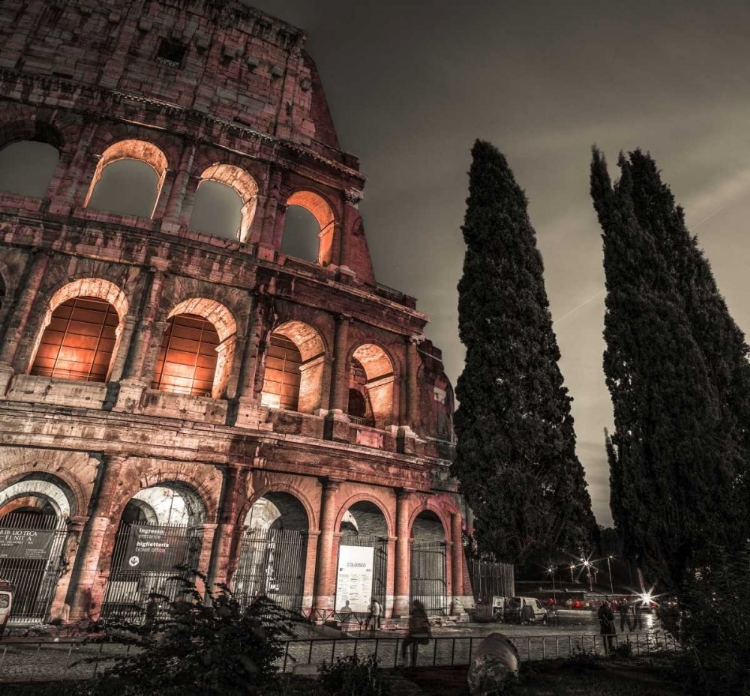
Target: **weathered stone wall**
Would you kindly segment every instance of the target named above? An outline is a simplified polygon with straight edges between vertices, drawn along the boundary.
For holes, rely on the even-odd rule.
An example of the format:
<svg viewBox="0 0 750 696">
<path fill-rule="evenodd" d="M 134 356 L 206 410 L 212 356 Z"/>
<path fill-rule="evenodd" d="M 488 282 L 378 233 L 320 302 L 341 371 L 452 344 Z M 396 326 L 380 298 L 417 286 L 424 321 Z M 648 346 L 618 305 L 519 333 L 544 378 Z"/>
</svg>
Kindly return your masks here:
<svg viewBox="0 0 750 696">
<path fill-rule="evenodd" d="M 452 452 L 452 393 L 437 349 L 422 338 L 428 317 L 416 310 L 416 300 L 376 284 L 357 205 L 364 183 L 356 158 L 340 151 L 315 65 L 303 52 L 304 32 L 235 1 L 166 0 L 10 2 L 0 8 L 0 147 L 24 140 L 47 142 L 61 156 L 42 199 L 0 192 L 0 273 L 5 292 L 0 309 L 0 493 L 15 485 L 6 505 L 29 506 L 29 499 L 69 501 L 70 536 L 65 548 L 66 565 L 49 612 L 57 619 L 99 615 L 111 573 L 118 524 L 129 501 L 141 491 L 168 487 L 187 501 L 189 524 L 202 530 L 198 566 L 213 582 L 230 582 L 239 562 L 248 510 L 264 496 L 290 496 L 300 504 L 286 522 L 305 533 L 302 607 L 327 612 L 333 605 L 340 522 L 351 506 L 365 501 L 381 510 L 388 537 L 387 612 L 409 613 L 409 544 L 419 512 L 429 509 L 441 522 L 430 538 L 446 543 L 446 596 L 462 596 L 466 584 L 461 544 L 462 502 L 447 471 Z M 111 303 L 119 322 L 106 382 L 89 382 L 30 374 L 45 329 L 61 302 L 89 296 Z M 220 339 L 212 393 L 194 396 L 151 388 L 167 322 L 176 314 L 198 315 L 212 324 Z M 153 167 L 159 182 L 151 218 L 117 214 L 87 207 L 102 171 L 120 158 L 138 159 Z M 190 230 L 190 216 L 198 185 L 208 177 L 235 187 L 245 204 L 245 233 L 236 241 Z M 269 408 L 260 403 L 269 342 L 276 329 L 299 347 L 304 371 L 298 411 Z M 287 204 L 305 205 L 326 227 L 317 264 L 280 253 Z M 369 371 L 367 387 L 378 410 L 376 428 L 354 422 L 347 416 L 349 373 L 355 353 Z M 0 517 L 11 509 L 0 502 Z"/>
</svg>

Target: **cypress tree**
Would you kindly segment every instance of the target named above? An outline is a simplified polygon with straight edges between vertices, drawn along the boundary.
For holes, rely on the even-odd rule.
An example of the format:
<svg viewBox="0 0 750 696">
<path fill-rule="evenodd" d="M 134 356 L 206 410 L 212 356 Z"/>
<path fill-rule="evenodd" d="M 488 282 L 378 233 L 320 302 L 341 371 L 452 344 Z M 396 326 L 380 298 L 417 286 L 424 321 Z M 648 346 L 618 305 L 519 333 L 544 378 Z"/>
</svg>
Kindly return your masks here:
<svg viewBox="0 0 750 696">
<path fill-rule="evenodd" d="M 734 501 L 726 504 L 735 514 L 738 538 L 747 538 L 748 530 L 745 524 L 750 516 L 750 500 L 741 483 L 750 481 L 750 351 L 742 331 L 733 320 L 719 291 L 709 263 L 699 246 L 697 238 L 688 232 L 682 208 L 676 204 L 670 189 L 662 180 L 655 162 L 649 154 L 636 149 L 622 165 L 627 167 L 632 181 L 632 199 L 635 213 L 640 226 L 652 235 L 666 261 L 669 272 L 681 297 L 694 337 L 701 351 L 719 400 L 720 416 L 720 429 L 717 433 L 715 444 L 723 453 L 722 464 L 730 470 L 726 473 L 741 485 L 734 486 Z"/>
<path fill-rule="evenodd" d="M 725 544 L 731 537 L 732 512 L 724 504 L 730 500 L 732 483 L 715 442 L 722 431 L 720 395 L 711 378 L 711 371 L 693 331 L 666 254 L 662 254 L 659 241 L 646 225 L 641 225 L 636 210 L 632 170 L 623 156 L 619 162 L 623 175 L 613 188 L 603 156 L 595 149 L 591 172 L 591 193 L 602 229 L 607 295 L 606 299 L 604 372 L 614 407 L 615 432 L 607 439 L 613 519 L 624 541 L 625 553 L 669 589 L 680 589 L 689 567 L 703 560 L 714 544 Z"/>
<path fill-rule="evenodd" d="M 456 417 L 457 455 L 452 471 L 476 517 L 476 536 L 481 550 L 520 564 L 588 543 L 596 527 L 582 467 L 576 456 L 571 403 L 558 366 L 560 355 L 553 329 L 543 278 L 543 264 L 527 212 L 527 198 L 516 182 L 504 156 L 491 144 L 477 140 L 472 150 L 473 159 L 463 234 L 467 246 L 462 277 L 459 283 L 459 328 L 461 341 L 466 347 L 466 365 L 455 390 L 460 403 Z"/>
</svg>

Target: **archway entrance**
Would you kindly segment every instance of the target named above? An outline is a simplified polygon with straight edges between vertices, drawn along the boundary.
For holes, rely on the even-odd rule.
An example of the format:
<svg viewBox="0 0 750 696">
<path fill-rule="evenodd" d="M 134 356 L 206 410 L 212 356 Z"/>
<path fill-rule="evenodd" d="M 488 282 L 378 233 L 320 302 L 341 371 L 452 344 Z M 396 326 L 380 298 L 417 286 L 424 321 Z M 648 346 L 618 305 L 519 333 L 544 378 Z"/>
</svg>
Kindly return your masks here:
<svg viewBox="0 0 750 696">
<path fill-rule="evenodd" d="M 445 531 L 439 517 L 432 511 L 422 511 L 415 520 L 412 529 L 410 598 L 413 605 L 417 601 L 421 602 L 427 614 L 431 616 L 448 615 L 447 590 L 446 553 Z"/>
<path fill-rule="evenodd" d="M 373 597 L 385 608 L 387 571 L 388 530 L 386 520 L 378 506 L 368 501 L 361 501 L 351 506 L 343 516 L 339 530 L 341 534 L 339 549 L 337 582 L 335 607 L 337 611 L 352 611 L 358 614 L 366 614 Z"/>
<path fill-rule="evenodd" d="M 183 587 L 182 578 L 185 573 L 177 568 L 197 569 L 201 548 L 205 509 L 198 495 L 186 485 L 174 482 L 162 484 L 141 490 L 126 504 L 116 536 L 109 579 L 102 605 L 101 618 L 108 619 L 116 617 L 136 621 L 144 617 L 146 606 L 155 594 L 162 609 L 178 596 Z"/>
<path fill-rule="evenodd" d="M 10 617 L 11 622 L 43 622 L 48 618 L 48 614 L 62 569 L 62 556 L 68 531 L 67 520 L 71 514 L 70 503 L 72 496 L 56 483 L 41 476 L 37 478 L 26 478 L 0 491 L 0 578 L 10 582 L 14 592 L 13 604 Z"/>
<path fill-rule="evenodd" d="M 232 578 L 232 591 L 241 604 L 246 605 L 261 596 L 266 596 L 287 610 L 299 612 L 302 608 L 308 521 L 306 511 L 298 499 L 288 493 L 269 492 L 255 502 L 247 514 L 241 544 L 238 566 Z"/>
</svg>

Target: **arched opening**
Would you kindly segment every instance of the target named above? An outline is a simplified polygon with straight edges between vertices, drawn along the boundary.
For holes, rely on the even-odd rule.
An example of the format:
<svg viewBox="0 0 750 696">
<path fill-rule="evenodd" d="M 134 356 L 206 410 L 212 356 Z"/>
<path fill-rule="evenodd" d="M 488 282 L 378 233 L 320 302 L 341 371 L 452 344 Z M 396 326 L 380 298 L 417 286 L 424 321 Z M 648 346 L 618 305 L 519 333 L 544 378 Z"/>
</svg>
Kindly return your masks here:
<svg viewBox="0 0 750 696">
<path fill-rule="evenodd" d="M 59 150 L 51 144 L 30 140 L 23 140 L 11 143 L 0 150 L 0 191 L 22 196 L 37 198 L 45 198 L 59 160 Z"/>
<path fill-rule="evenodd" d="M 317 263 L 324 266 L 330 265 L 331 261 L 335 222 L 333 213 L 328 203 L 319 195 L 309 191 L 298 191 L 288 198 L 284 222 L 284 230 L 280 250 L 286 255 Z"/>
<path fill-rule="evenodd" d="M 199 186 L 196 195 L 189 225 L 190 229 L 207 234 L 237 241 L 240 237 L 240 226 L 242 219 L 242 201 L 234 190 L 229 186 L 213 181 L 202 181 Z"/>
<path fill-rule="evenodd" d="M 106 382 L 117 341 L 120 318 L 115 308 L 110 302 L 96 297 L 78 296 L 60 303 L 52 312 L 49 321 L 43 332 L 30 371 L 31 375 L 90 382 Z"/>
<path fill-rule="evenodd" d="M 340 537 L 335 609 L 339 611 L 367 614 L 373 597 L 385 608 L 386 594 L 388 538 L 388 527 L 385 517 L 378 506 L 368 501 L 361 501 L 352 505 L 344 514 L 339 528 Z"/>
<path fill-rule="evenodd" d="M 247 241 L 256 209 L 258 188 L 255 179 L 241 168 L 226 164 L 215 164 L 203 171 L 196 195 L 189 225 L 191 229 L 209 234 L 242 242 Z"/>
<path fill-rule="evenodd" d="M 152 218 L 167 169 L 167 159 L 160 149 L 148 142 L 136 140 L 126 140 L 114 144 L 103 153 L 98 165 L 85 202 L 83 207 L 120 214 Z"/>
<path fill-rule="evenodd" d="M 446 556 L 446 538 L 444 526 L 436 513 L 426 510 L 420 513 L 414 521 L 412 528 L 411 563 L 411 583 L 410 594 L 413 612 L 414 603 L 419 601 L 428 615 L 444 615 L 448 614 Z"/>
<path fill-rule="evenodd" d="M 312 413 L 321 406 L 325 348 L 318 332 L 307 324 L 296 320 L 287 322 L 277 327 L 271 335 L 266 357 L 263 388 L 261 396 L 261 405 L 308 413 Z"/>
<path fill-rule="evenodd" d="M 393 404 L 394 374 L 393 365 L 389 357 L 381 347 L 374 344 L 366 344 L 358 347 L 351 356 L 349 376 L 349 415 L 352 420 L 372 427 L 385 428 L 393 422 Z"/>
<path fill-rule="evenodd" d="M 172 310 L 164 333 L 151 388 L 172 393 L 211 398 L 221 398 L 224 394 L 233 356 L 236 337 L 236 325 L 230 312 L 216 301 L 201 298 L 185 301 Z"/>
<path fill-rule="evenodd" d="M 309 524 L 307 512 L 301 502 L 291 494 L 283 492 L 269 492 L 260 497 L 251 507 L 244 520 L 245 530 L 242 537 L 238 565 L 232 579 L 232 590 L 235 596 L 244 606 L 261 596 L 266 596 L 288 610 L 295 611 L 302 609 L 307 535 Z"/>
<path fill-rule="evenodd" d="M 183 482 L 162 482 L 141 490 L 128 501 L 123 511 L 115 540 L 110 574 L 101 610 L 101 617 L 105 619 L 117 617 L 137 622 L 145 618 L 145 610 L 153 595 L 164 596 L 157 601 L 162 609 L 179 595 L 182 588 L 182 568 L 197 569 L 202 544 L 203 524 L 206 517 L 205 507 L 201 498 L 193 488 Z"/>
<path fill-rule="evenodd" d="M 44 474 L 31 474 L 0 490 L 0 578 L 9 581 L 14 589 L 14 597 L 10 621 L 46 621 L 62 569 L 62 555 L 67 534 L 67 520 L 71 513 L 73 494 L 63 483 L 54 477 Z"/>
</svg>

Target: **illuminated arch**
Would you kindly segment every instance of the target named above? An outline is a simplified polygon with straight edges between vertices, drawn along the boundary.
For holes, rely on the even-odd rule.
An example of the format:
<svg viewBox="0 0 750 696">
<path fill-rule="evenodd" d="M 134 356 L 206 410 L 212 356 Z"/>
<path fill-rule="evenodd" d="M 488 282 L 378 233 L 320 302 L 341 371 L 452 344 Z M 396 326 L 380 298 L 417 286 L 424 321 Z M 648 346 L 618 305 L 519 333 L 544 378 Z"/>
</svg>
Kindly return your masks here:
<svg viewBox="0 0 750 696">
<path fill-rule="evenodd" d="M 102 178 L 105 168 L 124 160 L 134 160 L 149 165 L 156 174 L 155 190 L 153 194 L 153 203 L 148 217 L 152 217 L 156 208 L 168 167 L 167 159 L 164 153 L 155 145 L 146 141 L 132 139 L 118 142 L 106 149 L 100 159 L 84 203 L 84 208 L 92 207 L 96 190 Z M 121 214 L 137 214 L 126 211 Z M 120 208 L 117 212 L 121 212 L 125 208 Z"/>
<path fill-rule="evenodd" d="M 332 261 L 332 257 L 335 223 L 335 217 L 332 209 L 328 202 L 320 195 L 311 191 L 302 190 L 294 193 L 287 199 L 287 206 L 298 206 L 307 210 L 316 220 L 319 228 L 318 237 L 318 244 L 317 263 L 323 266 L 329 265 Z"/>
<path fill-rule="evenodd" d="M 37 339 L 29 369 L 30 374 L 87 381 L 107 381 L 118 347 L 129 305 L 124 292 L 113 283 L 102 278 L 82 278 L 60 287 L 50 298 L 42 327 Z M 72 367 L 78 362 L 77 351 L 81 356 L 81 368 L 68 369 L 58 365 L 59 360 L 67 361 L 70 357 Z M 88 378 L 84 373 L 84 364 L 90 362 Z M 53 320 L 61 326 L 51 326 Z M 91 321 L 87 321 L 90 313 Z"/>
<path fill-rule="evenodd" d="M 233 165 L 217 163 L 207 168 L 201 175 L 201 183 L 212 181 L 230 187 L 237 195 L 241 201 L 240 218 L 240 224 L 236 239 L 244 243 L 249 238 L 250 230 L 255 214 L 257 205 L 258 185 L 252 176 L 242 169 Z M 201 189 L 199 185 L 196 201 L 200 195 Z"/>
<path fill-rule="evenodd" d="M 265 368 L 263 389 L 261 401 L 266 406 L 286 408 L 304 413 L 313 413 L 321 406 L 323 377 L 325 362 L 325 346 L 319 332 L 310 325 L 298 320 L 290 320 L 276 327 L 271 335 Z"/>
<path fill-rule="evenodd" d="M 364 391 L 364 395 L 371 410 L 372 422 L 376 428 L 384 428 L 391 424 L 393 417 L 393 400 L 395 376 L 394 371 L 394 364 L 388 353 L 380 346 L 374 343 L 366 343 L 358 346 L 351 354 L 349 363 L 350 369 L 350 390 L 359 392 Z M 360 384 L 361 380 L 357 379 L 357 370 L 360 365 L 366 376 L 364 384 Z"/>
</svg>

